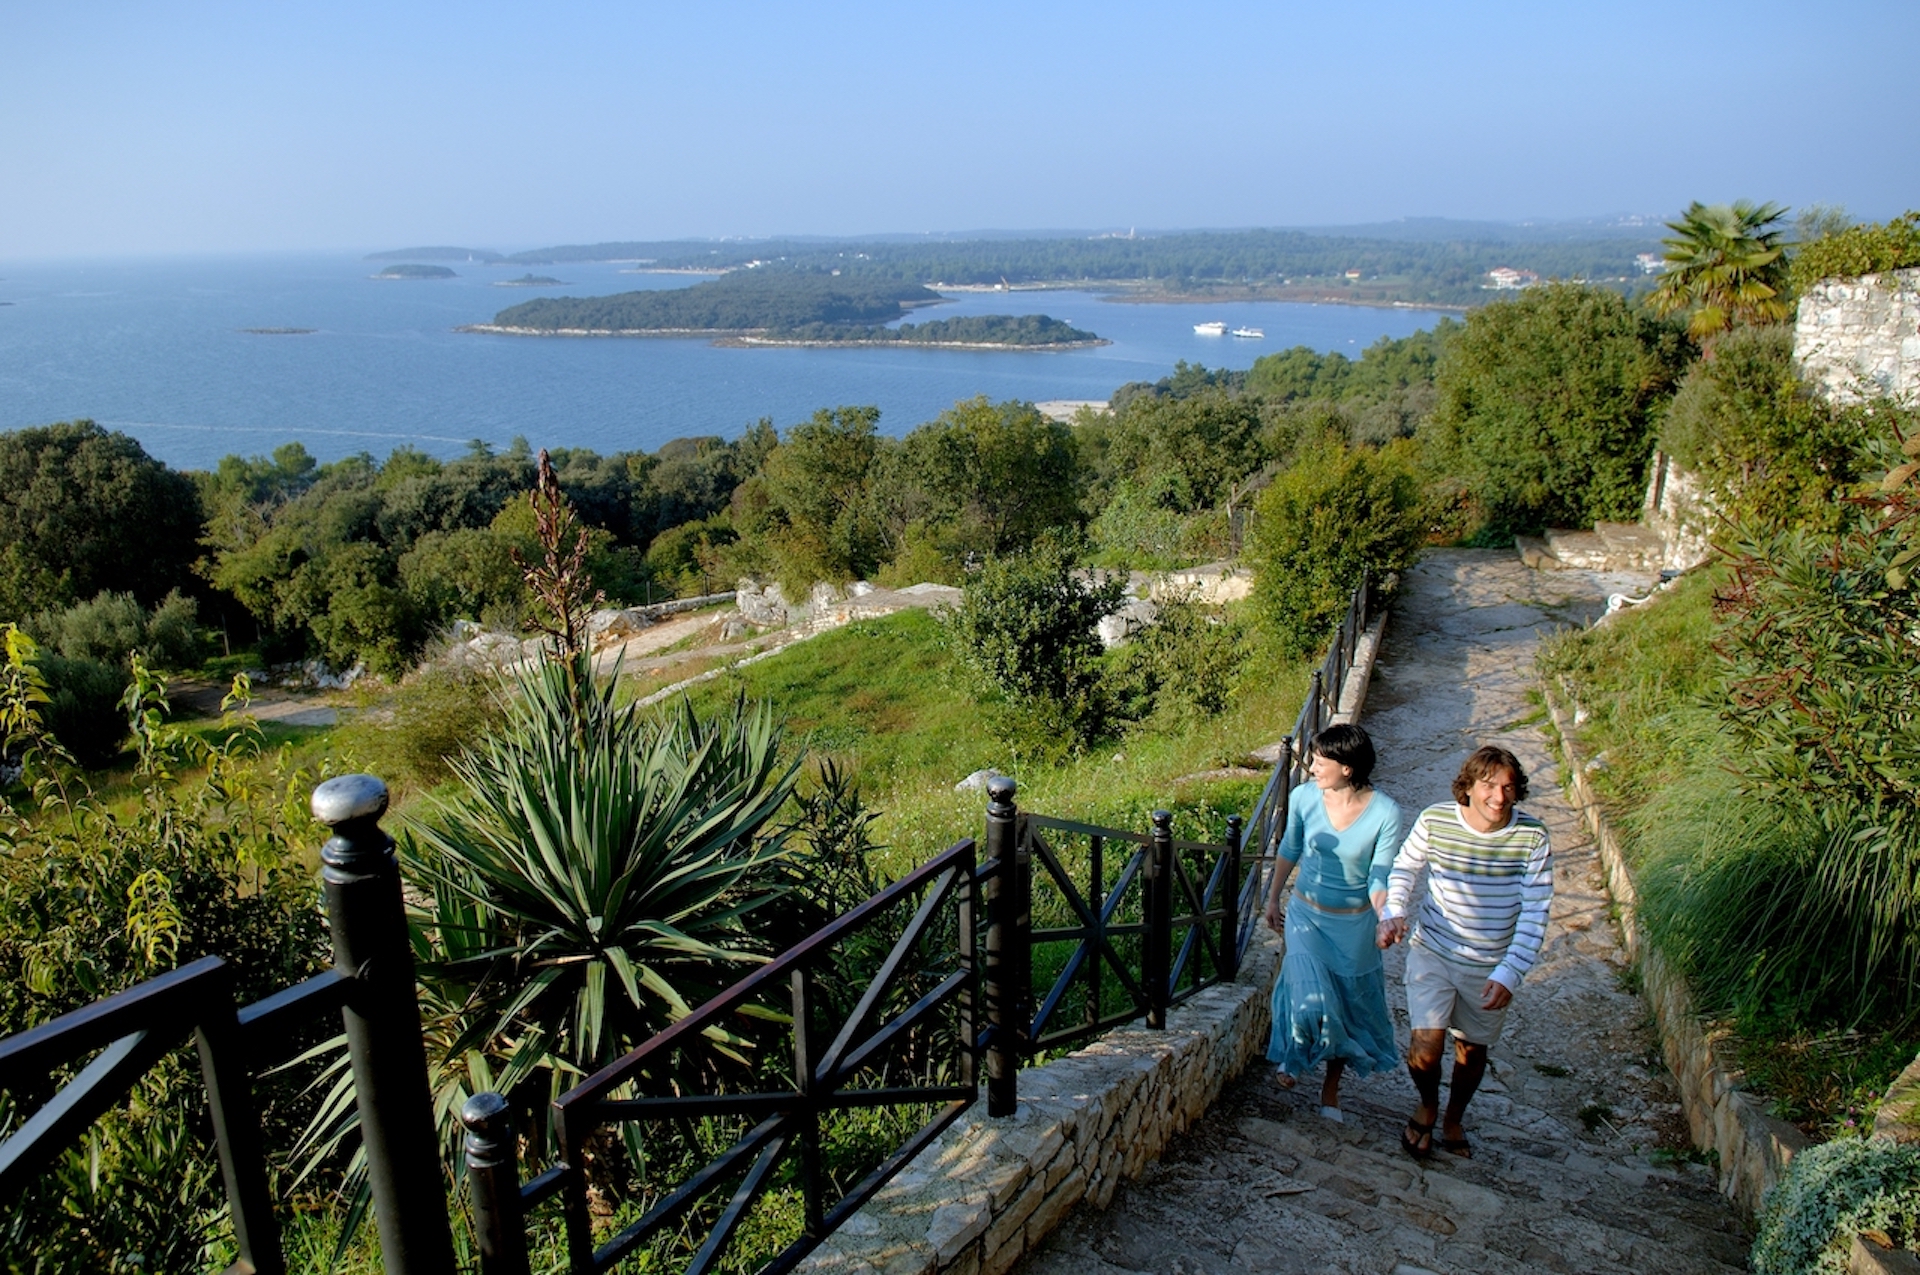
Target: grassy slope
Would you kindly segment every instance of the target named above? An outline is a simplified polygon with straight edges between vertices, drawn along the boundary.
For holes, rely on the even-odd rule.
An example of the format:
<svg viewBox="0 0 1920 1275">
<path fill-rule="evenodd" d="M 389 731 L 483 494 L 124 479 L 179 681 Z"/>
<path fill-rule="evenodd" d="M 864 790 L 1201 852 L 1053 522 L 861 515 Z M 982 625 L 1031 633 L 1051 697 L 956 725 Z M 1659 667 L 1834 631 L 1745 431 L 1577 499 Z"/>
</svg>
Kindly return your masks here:
<svg viewBox="0 0 1920 1275">
<path fill-rule="evenodd" d="M 1744 797 L 1730 769 L 1732 746 L 1719 729 L 1719 661 L 1713 650 L 1713 597 L 1725 574 L 1709 571 L 1687 577 L 1653 604 L 1624 613 L 1604 627 L 1566 635 L 1547 646 L 1539 663 L 1544 675 L 1562 677 L 1585 713 L 1575 741 L 1591 765 L 1595 789 L 1624 838 L 1645 892 L 1679 858 L 1739 837 L 1743 825 L 1769 836 L 1778 824 L 1755 799 Z M 1920 1050 L 1920 1030 L 1911 1027 L 1809 1023 L 1780 1007 L 1747 1006 L 1726 1010 L 1739 1037 L 1739 1059 L 1754 1087 L 1771 1095 L 1776 1113 L 1819 1137 L 1856 1131 L 1893 1078 Z M 1718 919 L 1697 914 L 1663 930 L 1653 908 L 1643 908 L 1651 939 L 1670 953 L 1684 942 L 1717 942 Z"/>
<path fill-rule="evenodd" d="M 1251 670 L 1229 712 L 1212 721 L 1129 735 L 1060 767 L 1021 767 L 995 744 L 960 683 L 937 621 L 918 610 L 851 625 L 797 645 L 782 653 L 692 689 L 695 706 L 707 709 L 739 692 L 770 703 L 788 726 L 790 742 L 819 756 L 831 756 L 858 775 L 867 801 L 884 815 L 876 833 L 891 849 L 886 866 L 897 871 L 968 835 L 979 834 L 985 794 L 953 791 L 955 783 L 978 769 L 996 768 L 1017 778 L 1022 806 L 1040 812 L 1145 829 L 1147 813 L 1158 806 L 1175 810 L 1179 836 L 1220 836 L 1227 812 L 1250 810 L 1259 782 L 1247 776 L 1205 780 L 1182 778 L 1239 761 L 1251 749 L 1282 737 L 1298 710 L 1308 675 L 1306 666 Z"/>
</svg>

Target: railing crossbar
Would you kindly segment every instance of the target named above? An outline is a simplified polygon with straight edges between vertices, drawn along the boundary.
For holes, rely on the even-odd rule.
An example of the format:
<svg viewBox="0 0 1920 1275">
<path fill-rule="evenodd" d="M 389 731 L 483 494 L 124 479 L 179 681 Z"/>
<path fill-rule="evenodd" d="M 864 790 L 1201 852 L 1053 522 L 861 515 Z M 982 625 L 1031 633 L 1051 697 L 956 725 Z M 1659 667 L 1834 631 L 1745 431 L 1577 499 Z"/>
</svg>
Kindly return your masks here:
<svg viewBox="0 0 1920 1275">
<path fill-rule="evenodd" d="M 839 1032 L 819 1061 L 817 1073 L 828 1076 L 839 1070 L 839 1062 L 856 1037 L 866 1030 L 882 999 L 892 987 L 903 967 L 922 938 L 941 904 L 945 902 L 959 877 L 959 868 L 955 866 L 946 870 L 931 884 L 917 909 Z"/>
</svg>

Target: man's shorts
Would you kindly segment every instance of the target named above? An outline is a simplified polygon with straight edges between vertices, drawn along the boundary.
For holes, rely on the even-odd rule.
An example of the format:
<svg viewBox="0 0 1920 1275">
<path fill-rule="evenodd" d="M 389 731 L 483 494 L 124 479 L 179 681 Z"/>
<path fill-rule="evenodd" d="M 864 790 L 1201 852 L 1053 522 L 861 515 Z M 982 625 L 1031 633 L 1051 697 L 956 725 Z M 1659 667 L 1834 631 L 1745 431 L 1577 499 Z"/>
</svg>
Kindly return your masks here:
<svg viewBox="0 0 1920 1275">
<path fill-rule="evenodd" d="M 1486 1046 L 1495 1045 L 1502 1032 L 1507 1009 L 1491 1011 L 1482 1007 L 1482 996 L 1492 968 L 1462 963 L 1437 954 L 1419 942 L 1408 943 L 1405 982 L 1411 1027 L 1416 1030 L 1447 1029 L 1470 1043 Z"/>
</svg>

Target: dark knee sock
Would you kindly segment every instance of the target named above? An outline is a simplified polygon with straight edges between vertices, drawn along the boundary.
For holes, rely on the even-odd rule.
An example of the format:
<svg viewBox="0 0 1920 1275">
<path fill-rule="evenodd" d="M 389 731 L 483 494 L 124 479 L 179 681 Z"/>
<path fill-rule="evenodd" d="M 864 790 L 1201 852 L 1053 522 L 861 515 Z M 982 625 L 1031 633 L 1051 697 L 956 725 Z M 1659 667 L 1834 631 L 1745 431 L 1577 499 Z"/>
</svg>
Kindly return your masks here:
<svg viewBox="0 0 1920 1275">
<path fill-rule="evenodd" d="M 1460 1124 L 1465 1110 L 1481 1083 L 1487 1063 L 1487 1051 L 1483 1048 L 1464 1051 L 1457 1055 L 1452 1073 L 1446 1115 L 1447 1124 Z"/>
</svg>

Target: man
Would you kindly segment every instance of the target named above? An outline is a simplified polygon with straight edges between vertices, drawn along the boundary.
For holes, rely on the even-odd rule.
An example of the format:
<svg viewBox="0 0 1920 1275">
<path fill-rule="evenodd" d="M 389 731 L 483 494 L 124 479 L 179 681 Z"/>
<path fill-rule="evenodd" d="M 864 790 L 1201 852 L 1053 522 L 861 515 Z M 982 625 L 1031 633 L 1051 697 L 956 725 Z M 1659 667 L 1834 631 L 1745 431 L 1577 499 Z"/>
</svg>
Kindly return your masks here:
<svg viewBox="0 0 1920 1275">
<path fill-rule="evenodd" d="M 1405 979 L 1412 1032 L 1407 1064 L 1421 1101 L 1400 1137 L 1407 1152 L 1422 1160 L 1432 1153 L 1444 1048 L 1449 1031 L 1455 1038 L 1455 1059 L 1439 1146 L 1458 1157 L 1473 1154 L 1462 1124 L 1464 1113 L 1483 1077 L 1489 1048 L 1498 1040 L 1512 995 L 1538 956 L 1546 928 L 1553 884 L 1548 832 L 1539 820 L 1516 809 L 1528 792 L 1526 775 L 1511 751 L 1486 745 L 1467 758 L 1452 786 L 1453 801 L 1429 806 L 1416 818 L 1394 861 L 1377 941 L 1384 949 L 1408 934 L 1411 899 L 1422 871 L 1427 875 L 1426 898 L 1411 929 Z"/>
</svg>

